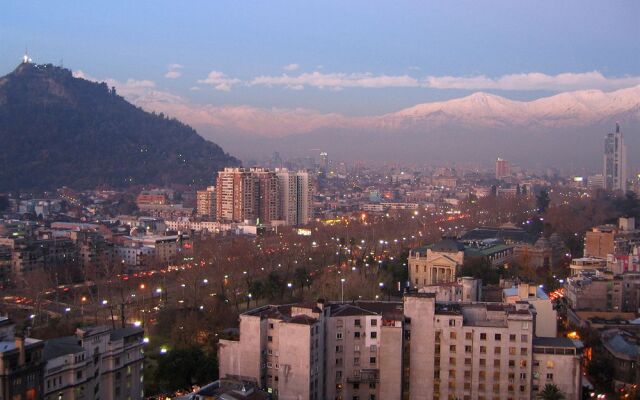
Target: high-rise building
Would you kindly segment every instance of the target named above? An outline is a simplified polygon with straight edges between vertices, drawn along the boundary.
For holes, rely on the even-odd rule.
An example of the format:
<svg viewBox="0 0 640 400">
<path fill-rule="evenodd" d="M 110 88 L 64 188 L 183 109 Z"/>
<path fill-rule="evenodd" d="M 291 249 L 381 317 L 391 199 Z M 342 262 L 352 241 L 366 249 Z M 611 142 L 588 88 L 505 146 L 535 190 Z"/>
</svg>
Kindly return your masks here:
<svg viewBox="0 0 640 400">
<path fill-rule="evenodd" d="M 511 167 L 509 161 L 506 160 L 501 158 L 496 159 L 495 170 L 495 178 L 499 180 L 507 177 L 511 176 Z"/>
<path fill-rule="evenodd" d="M 349 303 L 319 302 L 313 305 L 268 305 L 241 314 L 239 340 L 219 340 L 220 376 L 251 381 L 282 399 L 348 399 L 423 400 L 457 398 L 462 399 L 534 399 L 546 384 L 555 384 L 569 400 L 581 399 L 581 373 L 582 343 L 565 338 L 536 337 L 536 310 L 527 301 L 510 304 L 497 303 L 437 302 L 433 293 L 405 294 L 404 302 L 356 301 Z"/>
<path fill-rule="evenodd" d="M 199 217 L 205 217 L 216 218 L 216 197 L 215 186 L 210 186 L 205 189 L 207 190 L 197 191 L 197 197 L 196 199 L 197 203 L 196 212 Z"/>
<path fill-rule="evenodd" d="M 616 128 L 615 132 L 607 134 L 605 138 L 604 151 L 604 167 L 603 172 L 605 189 L 610 190 L 626 191 L 626 148 L 619 125 L 616 122 Z"/>
<path fill-rule="evenodd" d="M 312 216 L 311 186 L 308 173 L 303 171 L 293 172 L 283 169 L 277 169 L 276 173 L 278 180 L 279 203 L 280 219 L 285 221 L 287 225 L 303 225 L 309 222 Z"/>
<path fill-rule="evenodd" d="M 263 223 L 269 223 L 277 219 L 279 214 L 278 187 L 278 181 L 275 172 L 264 168 L 226 168 L 218 173 L 216 192 L 216 213 L 218 220 L 229 222 L 244 222 L 245 220 Z"/>
<path fill-rule="evenodd" d="M 329 172 L 330 162 L 329 158 L 328 153 L 324 152 L 320 152 L 320 162 L 319 166 L 321 172 L 327 173 Z"/>
</svg>

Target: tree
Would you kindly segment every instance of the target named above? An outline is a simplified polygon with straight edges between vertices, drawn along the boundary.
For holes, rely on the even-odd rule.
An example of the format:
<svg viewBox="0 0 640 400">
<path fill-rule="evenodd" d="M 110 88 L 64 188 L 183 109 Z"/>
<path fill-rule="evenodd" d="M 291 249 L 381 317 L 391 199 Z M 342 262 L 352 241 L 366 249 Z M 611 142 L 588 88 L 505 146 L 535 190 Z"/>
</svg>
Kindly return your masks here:
<svg viewBox="0 0 640 400">
<path fill-rule="evenodd" d="M 538 395 L 537 399 L 548 400 L 564 400 L 565 396 L 556 385 L 552 384 L 546 384 L 543 389 Z"/>
<path fill-rule="evenodd" d="M 539 211 L 539 213 L 544 213 L 547 209 L 550 204 L 550 199 L 547 190 L 543 189 L 539 193 L 536 198 L 536 204 Z"/>
<path fill-rule="evenodd" d="M 564 400 L 566 397 L 558 387 L 554 384 L 546 384 L 543 389 L 538 395 L 538 399 L 547 400 Z"/>
<path fill-rule="evenodd" d="M 204 352 L 200 347 L 195 347 L 179 348 L 175 349 L 157 358 L 157 369 L 154 378 L 161 391 L 166 392 L 173 392 L 177 390 L 190 390 L 192 385 L 196 384 L 201 385 L 217 380 L 218 374 L 217 361 L 215 352 L 208 354 Z"/>
</svg>

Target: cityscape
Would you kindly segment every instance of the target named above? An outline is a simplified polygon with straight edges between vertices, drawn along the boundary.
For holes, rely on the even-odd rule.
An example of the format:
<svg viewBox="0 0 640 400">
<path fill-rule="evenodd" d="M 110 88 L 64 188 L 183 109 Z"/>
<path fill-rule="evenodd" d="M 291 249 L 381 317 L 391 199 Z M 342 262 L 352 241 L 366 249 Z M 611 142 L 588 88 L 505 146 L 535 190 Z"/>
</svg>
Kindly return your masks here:
<svg viewBox="0 0 640 400">
<path fill-rule="evenodd" d="M 640 158 L 640 58 L 640 4 L 590 1 L 540 4 L 401 2 L 394 7 L 380 2 L 278 2 L 252 5 L 230 2 L 87 3 L 66 11 L 45 3 L 7 2 L 0 29 L 7 43 L 0 55 L 0 400 L 201 400 L 411 400 L 640 399 Z"/>
</svg>

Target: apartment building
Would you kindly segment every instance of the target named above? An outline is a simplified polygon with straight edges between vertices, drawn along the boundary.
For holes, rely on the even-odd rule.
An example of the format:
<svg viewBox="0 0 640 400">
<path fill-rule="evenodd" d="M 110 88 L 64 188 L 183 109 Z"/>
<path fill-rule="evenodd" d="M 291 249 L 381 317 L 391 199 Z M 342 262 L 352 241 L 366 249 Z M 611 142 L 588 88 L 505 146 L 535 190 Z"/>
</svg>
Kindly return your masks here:
<svg viewBox="0 0 640 400">
<path fill-rule="evenodd" d="M 15 326 L 11 320 L 5 317 L 0 317 L 0 400 L 35 400 L 43 397 L 43 374 L 44 364 L 42 356 L 43 341 L 31 338 L 26 338 L 22 335 L 15 332 Z"/>
<path fill-rule="evenodd" d="M 286 169 L 276 169 L 276 173 L 278 181 L 278 188 L 280 219 L 285 221 L 287 225 L 293 225 L 295 226 L 307 224 L 310 220 L 312 216 L 312 190 L 308 173 L 303 171 L 292 172 Z"/>
<path fill-rule="evenodd" d="M 278 185 L 278 179 L 274 171 L 262 168 L 226 168 L 218 173 L 216 195 L 217 218 L 222 221 L 231 222 L 242 222 L 246 220 L 268 223 L 278 218 L 279 214 Z"/>
<path fill-rule="evenodd" d="M 581 344 L 569 340 L 550 338 L 539 340 L 535 335 L 535 309 L 527 302 L 506 303 L 438 302 L 435 293 L 413 293 L 405 296 L 403 302 L 383 302 L 319 303 L 315 305 L 265 306 L 242 314 L 240 318 L 240 337 L 236 340 L 221 340 L 219 346 L 220 376 L 254 382 L 274 395 L 278 399 L 397 399 L 420 400 L 443 399 L 530 399 L 548 382 L 560 386 L 567 399 L 579 399 L 581 394 L 580 376 Z"/>
<path fill-rule="evenodd" d="M 536 328 L 535 334 L 539 337 L 557 337 L 557 313 L 552 302 L 544 290 L 536 285 L 532 285 L 525 283 L 521 283 L 516 286 L 503 289 L 502 301 L 506 303 L 517 303 L 523 301 L 529 303 L 535 308 Z"/>
<path fill-rule="evenodd" d="M 56 339 L 55 343 L 44 345 L 50 347 L 44 379 L 47 398 L 65 399 L 84 399 L 119 400 L 144 399 L 143 380 L 144 356 L 143 341 L 144 329 L 136 327 L 128 327 L 115 329 L 105 326 L 79 328 L 73 337 Z"/>
<path fill-rule="evenodd" d="M 196 215 L 200 217 L 207 217 L 215 219 L 216 215 L 216 197 L 215 186 L 211 186 L 203 190 L 197 191 L 196 198 Z"/>
<path fill-rule="evenodd" d="M 220 376 L 245 381 L 255 382 L 259 387 L 264 388 L 278 399 L 287 400 L 305 399 L 318 400 L 325 399 L 323 378 L 324 374 L 324 330 L 322 325 L 323 305 L 307 305 L 264 306 L 240 315 L 240 340 L 219 340 Z"/>
</svg>

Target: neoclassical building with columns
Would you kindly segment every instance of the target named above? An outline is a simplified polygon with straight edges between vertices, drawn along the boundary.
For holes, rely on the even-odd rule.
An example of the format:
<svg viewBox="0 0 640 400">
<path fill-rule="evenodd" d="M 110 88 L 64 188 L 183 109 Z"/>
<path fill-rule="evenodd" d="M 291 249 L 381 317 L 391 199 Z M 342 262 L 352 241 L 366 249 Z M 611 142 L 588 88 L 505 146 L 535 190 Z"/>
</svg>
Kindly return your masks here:
<svg viewBox="0 0 640 400">
<path fill-rule="evenodd" d="M 462 266 L 464 259 L 465 246 L 461 243 L 455 240 L 449 239 L 444 239 L 430 246 L 425 247 L 421 247 L 411 250 L 408 261 L 409 267 L 409 276 L 412 286 L 418 288 L 430 285 L 455 282 L 458 270 Z"/>
</svg>

